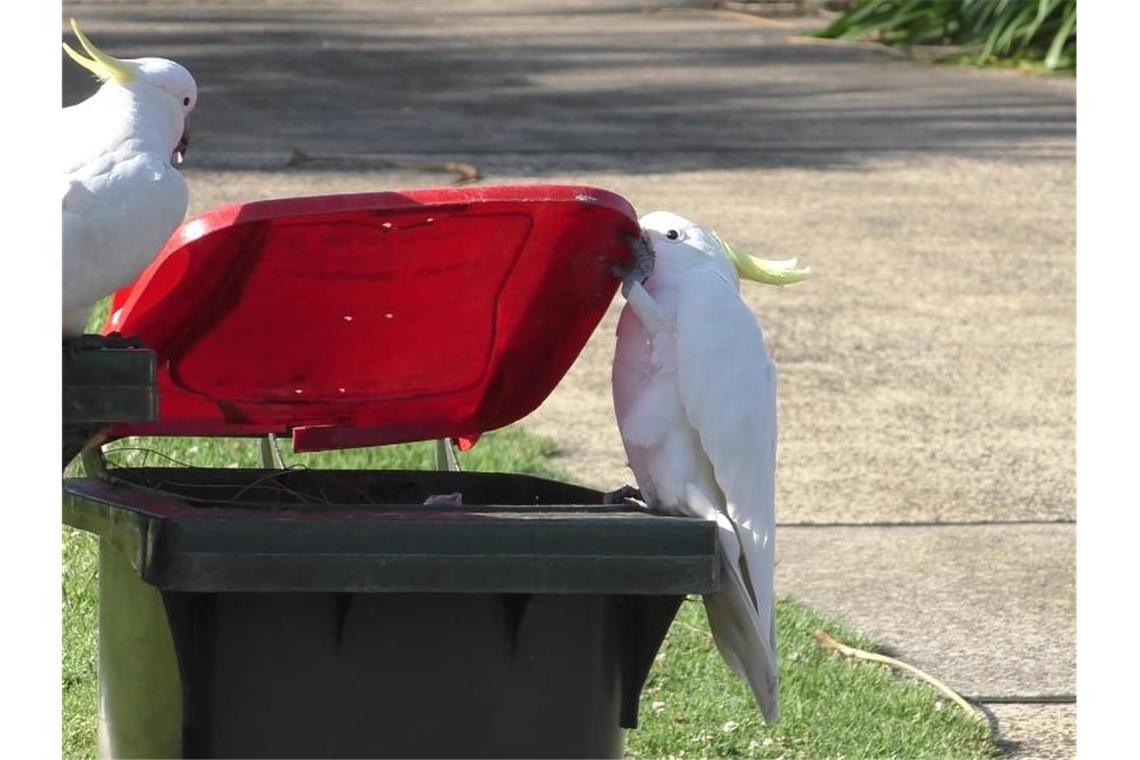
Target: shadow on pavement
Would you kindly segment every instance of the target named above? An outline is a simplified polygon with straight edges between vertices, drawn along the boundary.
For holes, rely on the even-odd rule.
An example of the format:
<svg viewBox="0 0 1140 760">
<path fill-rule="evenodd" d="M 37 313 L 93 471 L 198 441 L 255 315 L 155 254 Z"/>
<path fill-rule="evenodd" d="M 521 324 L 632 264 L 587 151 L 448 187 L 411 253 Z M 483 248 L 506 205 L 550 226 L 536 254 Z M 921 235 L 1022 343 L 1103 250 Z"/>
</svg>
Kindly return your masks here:
<svg viewBox="0 0 1140 760">
<path fill-rule="evenodd" d="M 290 151 L 395 154 L 443 154 L 452 159 L 477 161 L 484 155 L 545 156 L 528 169 L 538 176 L 603 165 L 609 170 L 635 174 L 662 171 L 784 166 L 830 168 L 859 165 L 869 157 L 895 152 L 1031 159 L 1069 154 L 1076 125 L 1072 84 L 999 73 L 925 68 L 865 49 L 787 43 L 790 33 L 709 14 L 646 13 L 638 2 L 498 5 L 477 0 L 461 3 L 346 5 L 320 9 L 241 2 L 190 6 L 158 3 L 98 6 L 66 4 L 64 15 L 76 15 L 97 44 L 119 57 L 159 55 L 176 59 L 194 71 L 202 96 L 193 119 L 196 156 Z M 64 62 L 64 104 L 76 102 L 94 89 L 89 75 Z"/>
</svg>

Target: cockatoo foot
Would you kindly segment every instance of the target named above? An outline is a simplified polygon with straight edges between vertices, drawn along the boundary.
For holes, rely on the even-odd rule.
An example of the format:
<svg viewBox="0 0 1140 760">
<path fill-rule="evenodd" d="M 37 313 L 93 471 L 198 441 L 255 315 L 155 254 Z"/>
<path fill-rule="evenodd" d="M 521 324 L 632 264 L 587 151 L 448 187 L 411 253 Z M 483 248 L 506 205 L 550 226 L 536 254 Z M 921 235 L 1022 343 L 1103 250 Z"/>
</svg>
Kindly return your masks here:
<svg viewBox="0 0 1140 760">
<path fill-rule="evenodd" d="M 137 337 L 125 337 L 116 331 L 107 335 L 93 334 L 85 334 L 77 336 L 63 337 L 63 345 L 73 354 L 79 351 L 89 350 L 112 349 L 143 348 L 142 340 Z"/>
<path fill-rule="evenodd" d="M 629 266 L 615 264 L 613 268 L 614 275 L 622 280 L 622 294 L 627 297 L 630 289 L 634 283 L 643 284 L 653 272 L 655 257 L 651 247 L 643 236 L 627 239 L 633 254 L 633 264 Z"/>
<path fill-rule="evenodd" d="M 74 360 L 79 353 L 84 351 L 97 350 L 103 347 L 104 337 L 100 335 L 90 334 L 84 334 L 76 336 L 63 337 L 63 347 L 67 353 L 68 357 Z"/>
<path fill-rule="evenodd" d="M 603 498 L 603 503 L 609 505 L 616 505 L 625 503 L 630 499 L 634 499 L 644 502 L 641 491 L 637 488 L 629 485 L 625 485 L 614 491 L 605 494 Z"/>
</svg>

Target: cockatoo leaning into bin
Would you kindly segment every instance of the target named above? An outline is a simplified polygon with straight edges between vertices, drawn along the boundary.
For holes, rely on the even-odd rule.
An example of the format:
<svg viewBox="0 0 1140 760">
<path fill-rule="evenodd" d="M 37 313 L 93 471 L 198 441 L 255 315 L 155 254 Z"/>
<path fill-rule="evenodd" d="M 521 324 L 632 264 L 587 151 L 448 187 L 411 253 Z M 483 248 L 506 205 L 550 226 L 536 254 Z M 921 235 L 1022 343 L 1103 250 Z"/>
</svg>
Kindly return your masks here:
<svg viewBox="0 0 1140 760">
<path fill-rule="evenodd" d="M 779 684 L 776 645 L 774 584 L 774 485 L 777 440 L 776 373 L 756 317 L 739 295 L 740 278 L 781 286 L 807 279 L 810 269 L 798 267 L 796 261 L 764 261 L 732 249 L 713 232 L 671 212 L 653 212 L 639 220 L 644 236 L 634 244 L 638 259 L 631 270 L 620 272 L 627 301 L 619 320 L 612 378 L 615 410 L 628 461 L 645 502 L 652 509 L 669 514 L 701 517 L 717 521 L 721 569 L 721 589 L 703 598 L 715 642 L 728 666 L 749 685 L 767 722 L 777 720 Z"/>
<path fill-rule="evenodd" d="M 172 163 L 181 162 L 189 141 L 189 116 L 197 103 L 197 86 L 191 74 L 178 63 L 158 58 L 118 60 L 95 48 L 72 19 L 72 28 L 87 56 L 64 44 L 63 48 L 71 59 L 94 74 L 103 84 L 89 99 L 63 110 L 65 145 L 63 203 L 63 333 L 65 340 L 81 335 L 97 301 L 133 281 L 152 259 L 185 216 L 189 200 L 186 181 Z"/>
</svg>

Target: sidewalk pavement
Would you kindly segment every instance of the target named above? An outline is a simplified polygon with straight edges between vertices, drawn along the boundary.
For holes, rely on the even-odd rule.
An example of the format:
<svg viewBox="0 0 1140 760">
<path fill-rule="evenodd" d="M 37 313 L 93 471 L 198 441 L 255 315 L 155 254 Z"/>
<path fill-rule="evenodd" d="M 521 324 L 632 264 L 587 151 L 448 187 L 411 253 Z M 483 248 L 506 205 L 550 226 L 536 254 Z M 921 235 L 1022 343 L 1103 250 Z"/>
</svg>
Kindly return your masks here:
<svg viewBox="0 0 1140 760">
<path fill-rule="evenodd" d="M 777 531 L 777 586 L 782 592 L 845 621 L 909 663 L 931 674 L 965 696 L 978 699 L 989 712 L 1004 746 L 1017 758 L 1072 758 L 1075 744 L 1075 525 L 1069 524 L 1027 523 L 1015 525 L 827 526 L 784 526 Z"/>
</svg>

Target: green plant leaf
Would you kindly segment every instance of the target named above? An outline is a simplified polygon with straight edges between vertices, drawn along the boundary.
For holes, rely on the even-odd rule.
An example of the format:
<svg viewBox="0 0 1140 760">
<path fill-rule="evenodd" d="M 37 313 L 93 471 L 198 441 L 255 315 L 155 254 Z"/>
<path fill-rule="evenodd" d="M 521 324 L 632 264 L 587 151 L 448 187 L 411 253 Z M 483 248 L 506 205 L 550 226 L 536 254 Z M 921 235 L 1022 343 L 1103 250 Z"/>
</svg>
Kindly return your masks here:
<svg viewBox="0 0 1140 760">
<path fill-rule="evenodd" d="M 1065 18 L 1060 28 L 1054 38 L 1045 59 L 1044 65 L 1047 70 L 1055 70 L 1060 62 L 1061 56 L 1069 41 L 1070 35 L 1074 36 L 1073 43 L 1075 48 L 1076 19 L 1076 0 L 1071 0 L 1065 11 Z"/>
</svg>

